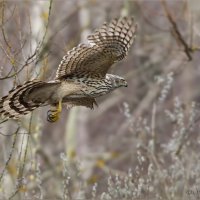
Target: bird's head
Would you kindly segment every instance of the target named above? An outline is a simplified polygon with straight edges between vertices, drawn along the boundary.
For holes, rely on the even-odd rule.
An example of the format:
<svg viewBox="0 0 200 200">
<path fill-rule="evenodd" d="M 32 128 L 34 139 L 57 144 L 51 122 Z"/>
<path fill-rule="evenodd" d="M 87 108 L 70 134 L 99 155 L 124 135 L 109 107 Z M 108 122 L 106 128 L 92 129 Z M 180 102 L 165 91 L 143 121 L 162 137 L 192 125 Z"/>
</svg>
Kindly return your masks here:
<svg viewBox="0 0 200 200">
<path fill-rule="evenodd" d="M 128 87 L 127 81 L 122 77 L 116 75 L 108 74 L 107 73 L 106 78 L 110 80 L 112 85 L 113 85 L 114 88 L 124 87 Z"/>
</svg>

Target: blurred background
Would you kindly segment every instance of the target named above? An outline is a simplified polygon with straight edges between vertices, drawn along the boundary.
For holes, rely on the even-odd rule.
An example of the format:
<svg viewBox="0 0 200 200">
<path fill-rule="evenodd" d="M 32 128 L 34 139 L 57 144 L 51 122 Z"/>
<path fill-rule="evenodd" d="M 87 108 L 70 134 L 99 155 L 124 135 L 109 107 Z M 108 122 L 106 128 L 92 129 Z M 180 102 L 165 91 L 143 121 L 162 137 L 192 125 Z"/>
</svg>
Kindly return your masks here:
<svg viewBox="0 0 200 200">
<path fill-rule="evenodd" d="M 62 58 L 68 51 L 82 42 L 87 42 L 87 35 L 91 33 L 105 22 L 121 16 L 133 16 L 138 25 L 137 38 L 126 59 L 116 64 L 109 72 L 124 77 L 128 82 L 128 88 L 121 88 L 110 94 L 97 99 L 99 106 L 92 110 L 80 107 L 63 110 L 61 119 L 55 123 L 49 123 L 46 119 L 48 107 L 41 108 L 19 120 L 0 121 L 0 199 L 43 199 L 47 200 L 62 199 L 80 200 L 85 199 L 119 200 L 142 199 L 177 199 L 198 199 L 200 195 L 200 166 L 199 107 L 200 93 L 199 89 L 200 77 L 200 4 L 198 0 L 145 0 L 72 0 L 22 0 L 12 1 L 0 0 L 0 97 L 6 95 L 10 89 L 26 81 L 36 78 L 47 81 L 54 79 L 57 68 Z"/>
</svg>

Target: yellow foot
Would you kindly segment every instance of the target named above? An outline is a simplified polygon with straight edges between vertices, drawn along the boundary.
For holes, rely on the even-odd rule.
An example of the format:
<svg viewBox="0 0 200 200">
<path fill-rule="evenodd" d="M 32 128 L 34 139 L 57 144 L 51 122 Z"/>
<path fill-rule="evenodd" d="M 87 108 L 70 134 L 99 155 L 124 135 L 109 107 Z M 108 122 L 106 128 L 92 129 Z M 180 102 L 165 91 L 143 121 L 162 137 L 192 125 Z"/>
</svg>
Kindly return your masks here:
<svg viewBox="0 0 200 200">
<path fill-rule="evenodd" d="M 60 100 L 56 107 L 56 110 L 52 110 L 52 109 L 47 112 L 47 120 L 52 123 L 57 121 L 60 117 L 60 114 L 62 110 L 62 101 Z"/>
</svg>

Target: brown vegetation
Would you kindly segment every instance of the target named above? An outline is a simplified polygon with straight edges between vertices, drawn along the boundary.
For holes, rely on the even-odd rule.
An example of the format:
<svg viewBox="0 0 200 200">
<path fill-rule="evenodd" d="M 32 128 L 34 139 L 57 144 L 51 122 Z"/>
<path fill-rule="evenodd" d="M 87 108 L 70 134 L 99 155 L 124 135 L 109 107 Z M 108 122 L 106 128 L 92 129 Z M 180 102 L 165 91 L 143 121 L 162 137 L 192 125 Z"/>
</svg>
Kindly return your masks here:
<svg viewBox="0 0 200 200">
<path fill-rule="evenodd" d="M 119 63 L 111 71 L 127 79 L 129 87 L 117 90 L 111 94 L 99 99 L 99 107 L 92 110 L 81 108 L 75 108 L 63 111 L 61 121 L 51 124 L 46 121 L 47 107 L 38 110 L 18 121 L 10 120 L 0 122 L 0 199 L 43 199 L 47 200 L 62 199 L 94 199 L 109 200 L 152 199 L 177 200 L 198 199 L 200 195 L 200 163 L 199 108 L 200 92 L 198 83 L 200 79 L 200 16 L 199 12 L 200 4 L 199 0 L 179 0 L 175 1 L 165 0 L 148 1 L 138 0 L 133 1 L 125 0 L 91 0 L 83 1 L 59 0 L 37 1 L 9 1 L 1 0 L 0 5 L 0 90 L 1 96 L 5 95 L 11 88 L 28 80 L 35 78 L 43 80 L 50 80 L 55 74 L 58 64 L 66 52 L 84 40 L 91 31 L 101 26 L 104 22 L 123 15 L 133 15 L 138 23 L 138 32 L 136 41 L 126 60 Z"/>
</svg>

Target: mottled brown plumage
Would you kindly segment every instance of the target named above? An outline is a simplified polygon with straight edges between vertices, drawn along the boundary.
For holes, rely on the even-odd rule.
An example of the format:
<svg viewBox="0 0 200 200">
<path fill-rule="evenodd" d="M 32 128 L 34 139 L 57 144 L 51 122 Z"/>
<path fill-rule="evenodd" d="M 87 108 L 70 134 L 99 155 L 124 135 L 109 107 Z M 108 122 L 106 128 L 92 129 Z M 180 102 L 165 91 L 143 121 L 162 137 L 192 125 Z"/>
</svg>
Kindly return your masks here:
<svg viewBox="0 0 200 200">
<path fill-rule="evenodd" d="M 81 44 L 69 51 L 63 58 L 58 68 L 56 75 L 55 80 L 48 82 L 44 82 L 36 80 L 29 81 L 21 85 L 10 91 L 8 95 L 4 97 L 0 100 L 0 114 L 5 117 L 12 118 L 17 118 L 30 112 L 38 107 L 48 104 L 55 108 L 50 110 L 48 119 L 53 122 L 57 120 L 62 107 L 62 103 L 67 105 L 67 107 L 78 106 L 84 106 L 92 109 L 94 105 L 97 105 L 95 98 L 108 93 L 122 86 L 127 86 L 127 82 L 121 77 L 107 73 L 109 69 L 114 63 L 119 61 L 126 57 L 129 49 L 135 38 L 136 29 L 137 27 L 134 21 L 133 17 L 124 17 L 122 18 L 113 20 L 109 23 L 105 23 L 100 29 L 98 29 L 92 34 L 88 36 L 88 44 Z"/>
</svg>

